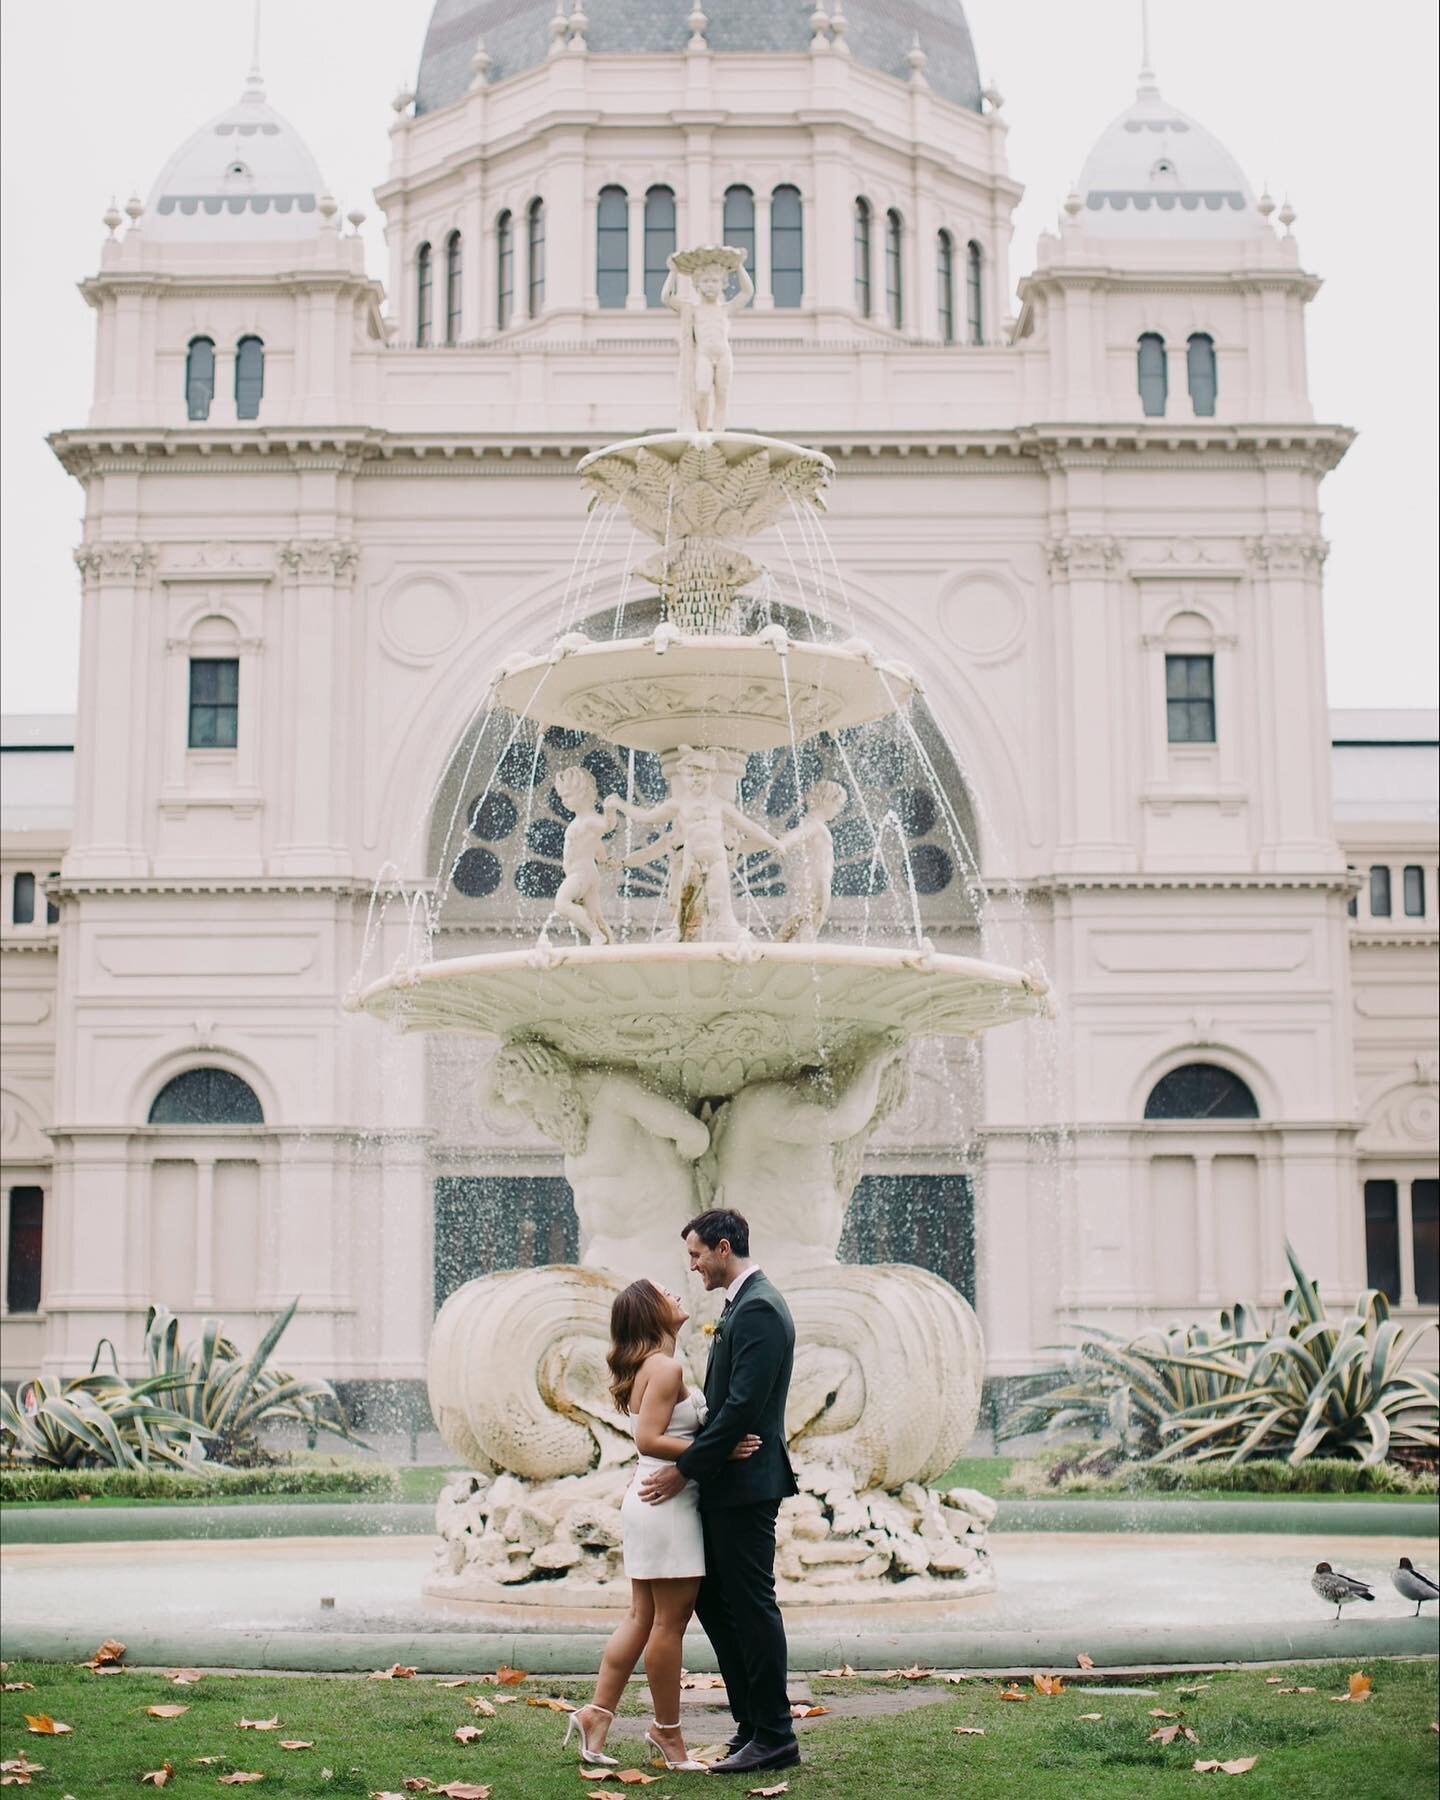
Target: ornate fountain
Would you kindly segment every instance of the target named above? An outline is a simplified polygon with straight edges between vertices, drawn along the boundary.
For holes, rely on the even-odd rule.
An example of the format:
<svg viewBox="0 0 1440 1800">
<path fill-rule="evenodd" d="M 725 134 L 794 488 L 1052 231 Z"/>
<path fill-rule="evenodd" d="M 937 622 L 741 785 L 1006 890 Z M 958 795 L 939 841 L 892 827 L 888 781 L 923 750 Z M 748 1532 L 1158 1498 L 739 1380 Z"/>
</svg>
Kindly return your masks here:
<svg viewBox="0 0 1440 1800">
<path fill-rule="evenodd" d="M 429 1394 L 439 1429 L 472 1471 L 450 1483 L 438 1507 L 442 1542 L 427 1593 L 450 1599 L 586 1608 L 624 1602 L 618 1507 L 635 1453 L 627 1422 L 611 1408 L 604 1359 L 612 1297 L 639 1274 L 689 1292 L 679 1229 L 690 1215 L 722 1197 L 748 1215 L 756 1255 L 791 1303 L 799 1344 L 786 1428 L 802 1492 L 782 1508 L 776 1573 L 786 1605 L 968 1595 L 992 1585 L 984 1538 L 995 1507 L 980 1494 L 928 1489 L 965 1449 L 978 1417 L 984 1346 L 971 1306 L 943 1280 L 913 1265 L 841 1265 L 836 1254 L 869 1137 L 904 1102 L 910 1039 L 967 1036 L 1048 1010 L 1043 976 L 935 951 L 926 940 L 891 948 L 825 938 L 835 858 L 830 826 L 853 797 L 839 780 L 815 779 L 796 823 L 779 838 L 743 810 L 738 786 L 747 756 L 889 720 L 920 691 L 915 675 L 860 640 L 797 639 L 775 622 L 747 634 L 745 588 L 762 575 L 750 542 L 794 507 L 822 511 L 833 465 L 813 449 L 724 428 L 732 368 L 728 316 L 751 292 L 742 251 L 708 246 L 674 256 L 663 298 L 681 317 L 681 431 L 609 445 L 579 465 L 594 505 L 619 506 L 657 547 L 636 573 L 659 590 L 661 622 L 644 636 L 561 635 L 547 654 L 509 658 L 495 677 L 494 700 L 534 727 L 582 732 L 658 757 L 668 789 L 653 807 L 598 788 L 583 766 L 566 769 L 556 788 L 566 814 L 562 882 L 534 947 L 402 965 L 353 1002 L 406 1030 L 467 1032 L 499 1038 L 487 1103 L 519 1112 L 562 1148 L 579 1224 L 579 1265 L 494 1272 L 452 1293 L 437 1318 L 429 1360 Z M 620 943 L 607 915 L 620 871 L 664 863 L 668 875 L 650 936 Z M 746 858 L 759 850 L 785 862 L 789 912 L 763 937 L 736 912 Z M 700 1380 L 716 1297 L 696 1294 L 683 1350 Z"/>
</svg>

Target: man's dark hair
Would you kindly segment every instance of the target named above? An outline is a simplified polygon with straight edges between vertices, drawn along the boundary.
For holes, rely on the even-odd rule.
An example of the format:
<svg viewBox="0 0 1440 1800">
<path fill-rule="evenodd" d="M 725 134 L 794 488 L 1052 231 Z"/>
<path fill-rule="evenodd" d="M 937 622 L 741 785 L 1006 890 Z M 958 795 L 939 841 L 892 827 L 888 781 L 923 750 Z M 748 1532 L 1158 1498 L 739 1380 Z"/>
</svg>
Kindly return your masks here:
<svg viewBox="0 0 1440 1800">
<path fill-rule="evenodd" d="M 682 1230 L 682 1240 L 695 1232 L 709 1249 L 717 1249 L 722 1240 L 728 1241 L 734 1256 L 748 1258 L 750 1249 L 748 1221 L 739 1212 L 726 1208 L 706 1210 L 689 1221 Z"/>
</svg>

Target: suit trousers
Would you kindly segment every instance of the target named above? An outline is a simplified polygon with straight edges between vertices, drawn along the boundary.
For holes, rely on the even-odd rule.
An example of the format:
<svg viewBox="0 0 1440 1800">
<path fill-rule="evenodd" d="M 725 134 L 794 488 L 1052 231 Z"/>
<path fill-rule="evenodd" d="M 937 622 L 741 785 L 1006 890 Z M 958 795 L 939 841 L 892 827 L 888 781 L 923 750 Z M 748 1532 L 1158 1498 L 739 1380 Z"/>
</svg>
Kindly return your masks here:
<svg viewBox="0 0 1440 1800">
<path fill-rule="evenodd" d="M 715 1652 L 740 1737 L 773 1749 L 791 1742 L 795 1736 L 787 1693 L 788 1655 L 783 1619 L 775 1594 L 774 1566 L 778 1499 L 733 1507 L 701 1508 L 706 1572 L 697 1597 L 697 1616 Z"/>
</svg>

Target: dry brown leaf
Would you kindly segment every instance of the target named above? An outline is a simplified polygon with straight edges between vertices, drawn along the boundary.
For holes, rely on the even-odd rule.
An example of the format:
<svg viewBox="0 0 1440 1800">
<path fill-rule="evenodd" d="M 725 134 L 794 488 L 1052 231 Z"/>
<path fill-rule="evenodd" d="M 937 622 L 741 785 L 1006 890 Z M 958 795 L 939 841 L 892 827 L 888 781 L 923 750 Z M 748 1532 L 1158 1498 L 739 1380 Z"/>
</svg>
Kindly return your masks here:
<svg viewBox="0 0 1440 1800">
<path fill-rule="evenodd" d="M 1312 1686 L 1299 1686 L 1294 1690 L 1298 1693 L 1314 1693 L 1318 1691 L 1316 1687 Z"/>
<path fill-rule="evenodd" d="M 1102 1720 L 1103 1716 L 1100 1712 L 1094 1712 L 1077 1715 L 1077 1722 L 1092 1722 Z"/>
<path fill-rule="evenodd" d="M 266 1720 L 253 1720 L 242 1718 L 238 1723 L 237 1728 L 242 1730 L 271 1731 L 280 1729 L 278 1715 Z"/>
<path fill-rule="evenodd" d="M 722 1678 L 715 1674 L 703 1674 L 697 1675 L 687 1674 L 682 1679 L 680 1685 L 683 1690 L 709 1690 L 722 1688 L 724 1684 Z"/>
<path fill-rule="evenodd" d="M 37 1735 L 49 1735 L 53 1736 L 73 1734 L 73 1726 L 56 1720 L 49 1715 L 43 1713 L 39 1715 L 25 1715 L 28 1731 Z"/>
<path fill-rule="evenodd" d="M 1194 1744 L 1199 1742 L 1198 1734 L 1188 1725 L 1173 1724 L 1169 1726 L 1158 1728 L 1150 1734 L 1148 1741 L 1168 1745 L 1183 1737 L 1185 1741 Z"/>
<path fill-rule="evenodd" d="M 7 1786 L 26 1786 L 31 1785 L 31 1778 L 29 1774 L 11 1773 L 13 1774 L 0 1774 L 0 1787 Z"/>
<path fill-rule="evenodd" d="M 30 1760 L 23 1751 L 18 1757 L 0 1761 L 0 1772 L 30 1774 L 42 1772 L 45 1766 Z"/>
<path fill-rule="evenodd" d="M 823 1669 L 817 1672 L 819 1676 L 831 1678 L 844 1679 L 856 1677 L 857 1671 L 848 1664 L 843 1664 L 839 1667 L 832 1669 Z"/>
<path fill-rule="evenodd" d="M 596 1781 L 602 1781 L 608 1778 L 608 1770 L 604 1768 L 589 1768 L 581 1767 L 578 1772 L 583 1780 Z"/>
<path fill-rule="evenodd" d="M 927 1679 L 933 1676 L 935 1672 L 933 1668 L 925 1668 L 913 1663 L 909 1668 L 888 1672 L 908 1681 L 917 1681 Z"/>
<path fill-rule="evenodd" d="M 660 1776 L 650 1774 L 638 1769 L 627 1769 L 614 1772 L 609 1778 L 627 1786 L 655 1784 L 661 1780 Z"/>
<path fill-rule="evenodd" d="M 176 1686 L 192 1685 L 204 1679 L 202 1672 L 194 1669 L 175 1669 L 167 1672 L 166 1679 Z"/>
<path fill-rule="evenodd" d="M 747 1790 L 747 1796 L 753 1797 L 757 1800 L 775 1800 L 775 1797 L 787 1794 L 789 1790 L 788 1782 L 784 1782 L 771 1786 Z"/>
<path fill-rule="evenodd" d="M 397 1663 L 388 1669 L 373 1671 L 369 1674 L 368 1679 L 373 1680 L 389 1680 L 410 1679 L 414 1678 L 417 1672 L 416 1668 L 402 1665 Z"/>
<path fill-rule="evenodd" d="M 217 1756 L 202 1756 L 191 1759 L 198 1766 L 212 1766 L 224 1759 Z"/>
<path fill-rule="evenodd" d="M 283 1751 L 292 1752 L 306 1750 L 315 1747 L 315 1742 L 311 1740 L 281 1740 L 278 1745 Z"/>
<path fill-rule="evenodd" d="M 1373 1691 L 1373 1679 L 1359 1670 L 1349 1675 L 1348 1686 L 1349 1697 L 1353 1700 L 1368 1699 Z"/>
<path fill-rule="evenodd" d="M 529 1706 L 543 1708 L 564 1713 L 569 1713 L 578 1710 L 574 1704 L 552 1696 L 532 1696 L 527 1698 L 526 1702 Z"/>
<path fill-rule="evenodd" d="M 1058 1675 L 1052 1676 L 1037 1673 L 1032 1676 L 1033 1685 L 1038 1692 L 1047 1696 L 1055 1696 L 1064 1692 L 1064 1686 L 1062 1678 Z"/>
<path fill-rule="evenodd" d="M 497 1717 L 496 1706 L 482 1696 L 469 1697 L 468 1704 L 477 1715 L 487 1717 Z"/>
<path fill-rule="evenodd" d="M 430 1793 L 433 1785 L 428 1778 L 406 1778 L 403 1784 L 406 1791 L 411 1792 Z"/>
<path fill-rule="evenodd" d="M 461 1725 L 453 1734 L 454 1740 L 462 1744 L 468 1744 L 479 1741 L 484 1736 L 484 1729 L 471 1725 Z"/>
<path fill-rule="evenodd" d="M 258 1783 L 264 1780 L 265 1776 L 263 1772 L 234 1772 L 217 1778 L 218 1784 L 230 1786 L 247 1785 Z"/>
<path fill-rule="evenodd" d="M 160 1788 L 166 1786 L 175 1773 L 174 1765 L 167 1760 L 160 1769 L 146 1772 L 141 1775 L 141 1785 L 150 1785 Z"/>
<path fill-rule="evenodd" d="M 16 1681 L 3 1683 L 3 1692 L 33 1691 L 34 1684 L 27 1681 Z"/>
<path fill-rule="evenodd" d="M 970 1682 L 971 1678 L 970 1674 L 957 1672 L 937 1675 L 936 1679 L 946 1684 L 957 1685 Z"/>
<path fill-rule="evenodd" d="M 1082 1670 L 1093 1670 L 1096 1666 L 1093 1659 L 1086 1653 L 1082 1652 L 1077 1654 L 1076 1659 L 1077 1666 Z"/>
<path fill-rule="evenodd" d="M 432 1787 L 430 1791 L 433 1795 L 447 1797 L 447 1800 L 490 1800 L 493 1791 L 492 1786 L 458 1781 L 441 1786 Z"/>
<path fill-rule="evenodd" d="M 179 1717 L 189 1711 L 188 1705 L 172 1704 L 147 1707 L 148 1716 L 164 1719 Z"/>
<path fill-rule="evenodd" d="M 451 1689 L 464 1687 L 471 1684 L 473 1678 L 451 1678 L 436 1680 L 435 1685 L 440 1688 Z"/>
<path fill-rule="evenodd" d="M 496 1685 L 509 1686 L 518 1685 L 528 1679 L 528 1672 L 523 1670 L 505 1665 L 500 1665 L 497 1669 L 493 1680 Z"/>
<path fill-rule="evenodd" d="M 1149 1717 L 1171 1720 L 1178 1718 L 1179 1714 L 1159 1708 L 1149 1709 Z"/>
<path fill-rule="evenodd" d="M 90 1661 L 85 1666 L 93 1668 L 101 1666 L 118 1664 L 123 1661 L 127 1645 L 117 1640 L 108 1638 L 101 1643 Z"/>
<path fill-rule="evenodd" d="M 792 1718 L 808 1718 L 827 1715 L 830 1709 L 820 1704 L 807 1705 L 803 1703 L 791 1704 L 790 1711 Z"/>
<path fill-rule="evenodd" d="M 518 1703 L 520 1697 L 516 1695 L 496 1695 L 494 1703 L 497 1707 L 499 1706 Z"/>
<path fill-rule="evenodd" d="M 952 1728 L 954 1734 L 961 1736 L 981 1736 L 986 1735 L 985 1729 L 971 1726 L 960 1726 Z"/>
<path fill-rule="evenodd" d="M 1021 1702 L 1030 1700 L 1031 1695 L 1023 1691 L 1016 1684 L 1012 1683 L 1000 1691 L 999 1700 L 1009 1702 Z"/>
<path fill-rule="evenodd" d="M 1196 1760 L 1192 1765 L 1193 1771 L 1204 1773 L 1222 1773 L 1226 1775 L 1240 1775 L 1246 1773 L 1255 1766 L 1258 1758 L 1250 1757 L 1226 1761 L 1212 1760 Z"/>
<path fill-rule="evenodd" d="M 1265 1678 L 1267 1684 L 1277 1684 L 1283 1681 L 1284 1677 L 1278 1676 L 1274 1676 Z"/>
</svg>

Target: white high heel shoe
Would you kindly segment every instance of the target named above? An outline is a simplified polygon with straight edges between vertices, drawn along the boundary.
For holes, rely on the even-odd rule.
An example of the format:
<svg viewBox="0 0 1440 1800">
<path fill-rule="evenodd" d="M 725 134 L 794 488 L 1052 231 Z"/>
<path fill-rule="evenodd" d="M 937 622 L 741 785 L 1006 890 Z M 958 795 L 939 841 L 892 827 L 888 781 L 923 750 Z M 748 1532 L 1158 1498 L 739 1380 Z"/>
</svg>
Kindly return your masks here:
<svg viewBox="0 0 1440 1800">
<path fill-rule="evenodd" d="M 580 1743 L 580 1761 L 584 1764 L 596 1766 L 618 1766 L 618 1759 L 591 1748 L 588 1742 L 584 1726 L 579 1722 L 579 1711 L 592 1710 L 600 1712 L 612 1720 L 615 1716 L 613 1712 L 592 1702 L 587 1708 L 576 1709 L 568 1715 L 567 1728 L 561 1749 L 568 1746 L 572 1733 L 578 1732 Z"/>
<path fill-rule="evenodd" d="M 680 1761 L 672 1761 L 663 1745 L 647 1730 L 644 1741 L 657 1752 L 668 1771 L 709 1773 L 708 1765 L 688 1758 Z M 679 1720 L 673 1725 L 663 1725 L 657 1719 L 652 1722 L 655 1730 L 675 1730 L 680 1728 Z"/>
</svg>

